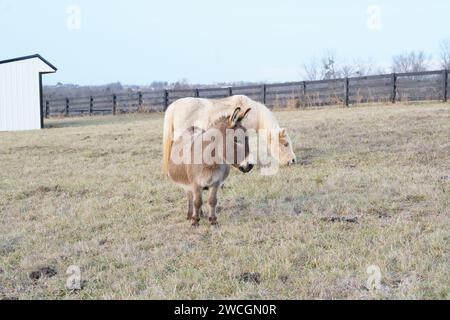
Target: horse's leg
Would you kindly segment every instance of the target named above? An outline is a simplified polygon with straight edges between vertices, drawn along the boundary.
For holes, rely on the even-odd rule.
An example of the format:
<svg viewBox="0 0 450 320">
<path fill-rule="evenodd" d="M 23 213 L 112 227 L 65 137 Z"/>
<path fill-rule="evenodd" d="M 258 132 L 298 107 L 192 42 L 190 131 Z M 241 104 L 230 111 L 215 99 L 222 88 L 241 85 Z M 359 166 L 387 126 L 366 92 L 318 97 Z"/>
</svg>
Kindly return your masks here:
<svg viewBox="0 0 450 320">
<path fill-rule="evenodd" d="M 187 191 L 186 193 L 188 200 L 188 207 L 187 220 L 191 220 L 193 215 L 193 193 L 191 191 Z"/>
<path fill-rule="evenodd" d="M 199 224 L 201 211 L 202 203 L 202 196 L 201 189 L 197 187 L 193 192 L 193 198 L 194 210 L 192 218 L 192 225 L 194 226 L 198 226 Z"/>
<path fill-rule="evenodd" d="M 209 210 L 209 217 L 208 217 L 211 224 L 212 225 L 217 225 L 216 207 L 217 205 L 217 194 L 219 187 L 220 186 L 215 186 L 210 189 L 210 191 L 208 200 Z"/>
</svg>

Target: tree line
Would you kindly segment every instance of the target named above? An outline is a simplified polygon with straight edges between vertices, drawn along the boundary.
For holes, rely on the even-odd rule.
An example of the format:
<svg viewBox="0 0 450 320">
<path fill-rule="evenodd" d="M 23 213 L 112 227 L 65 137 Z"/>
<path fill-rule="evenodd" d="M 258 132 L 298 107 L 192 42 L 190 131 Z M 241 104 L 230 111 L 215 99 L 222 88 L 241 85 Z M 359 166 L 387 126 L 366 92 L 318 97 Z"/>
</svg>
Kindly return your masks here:
<svg viewBox="0 0 450 320">
<path fill-rule="evenodd" d="M 392 59 L 390 67 L 384 67 L 376 66 L 371 59 L 357 59 L 349 63 L 337 57 L 336 53 L 332 50 L 328 50 L 319 58 L 315 57 L 303 65 L 303 77 L 307 80 L 323 80 L 372 75 L 376 74 L 395 73 L 421 72 L 435 68 L 446 69 L 450 69 L 450 39 L 441 41 L 439 57 L 437 66 L 433 63 L 432 56 L 427 54 L 423 51 L 410 51 L 395 55 Z"/>
</svg>

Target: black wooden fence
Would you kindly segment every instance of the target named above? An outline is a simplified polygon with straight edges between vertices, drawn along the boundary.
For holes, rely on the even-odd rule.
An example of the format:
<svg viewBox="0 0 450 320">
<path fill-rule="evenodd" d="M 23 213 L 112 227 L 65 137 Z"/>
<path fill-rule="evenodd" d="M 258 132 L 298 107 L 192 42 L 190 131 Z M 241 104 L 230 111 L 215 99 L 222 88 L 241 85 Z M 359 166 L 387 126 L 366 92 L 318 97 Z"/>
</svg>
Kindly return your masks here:
<svg viewBox="0 0 450 320">
<path fill-rule="evenodd" d="M 449 89 L 449 70 L 408 73 L 398 73 L 327 80 L 280 83 L 231 87 L 204 88 L 133 92 L 85 97 L 72 97 L 54 99 L 44 98 L 44 113 L 46 117 L 55 116 L 110 114 L 141 112 L 164 112 L 171 103 L 178 99 L 186 97 L 221 98 L 234 95 L 245 95 L 272 108 L 304 108 L 334 105 L 342 105 L 347 106 L 364 103 L 391 103 L 407 101 L 447 101 Z"/>
</svg>

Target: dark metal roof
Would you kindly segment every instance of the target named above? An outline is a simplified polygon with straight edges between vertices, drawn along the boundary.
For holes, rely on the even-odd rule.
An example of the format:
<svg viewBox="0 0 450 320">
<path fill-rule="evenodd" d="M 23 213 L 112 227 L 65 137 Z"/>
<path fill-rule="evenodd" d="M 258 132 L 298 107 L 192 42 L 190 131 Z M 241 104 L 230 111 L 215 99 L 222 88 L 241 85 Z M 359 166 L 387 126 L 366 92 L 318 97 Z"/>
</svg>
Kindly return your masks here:
<svg viewBox="0 0 450 320">
<path fill-rule="evenodd" d="M 56 72 L 57 70 L 57 68 L 41 56 L 39 54 L 36 54 L 32 55 L 11 59 L 0 61 L 0 64 L 3 64 L 15 62 L 25 60 L 36 58 L 38 58 L 46 64 Z"/>
</svg>

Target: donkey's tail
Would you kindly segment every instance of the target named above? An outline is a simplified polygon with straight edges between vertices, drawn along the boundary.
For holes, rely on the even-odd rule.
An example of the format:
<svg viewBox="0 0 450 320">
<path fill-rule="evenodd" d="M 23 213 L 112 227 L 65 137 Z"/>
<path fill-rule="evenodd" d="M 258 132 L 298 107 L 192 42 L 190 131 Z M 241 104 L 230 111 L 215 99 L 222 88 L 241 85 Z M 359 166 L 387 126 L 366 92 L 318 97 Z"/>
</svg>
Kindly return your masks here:
<svg viewBox="0 0 450 320">
<path fill-rule="evenodd" d="M 164 173 L 168 173 L 168 168 L 170 157 L 172 144 L 173 144 L 174 129 L 173 120 L 173 112 L 172 108 L 168 108 L 165 114 L 163 134 L 163 171 Z"/>
</svg>

